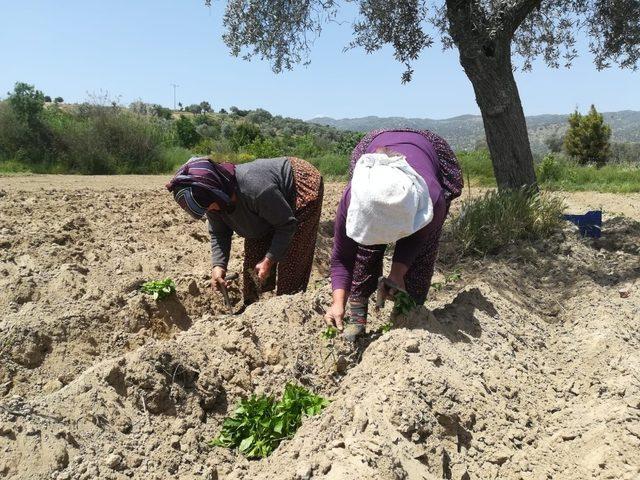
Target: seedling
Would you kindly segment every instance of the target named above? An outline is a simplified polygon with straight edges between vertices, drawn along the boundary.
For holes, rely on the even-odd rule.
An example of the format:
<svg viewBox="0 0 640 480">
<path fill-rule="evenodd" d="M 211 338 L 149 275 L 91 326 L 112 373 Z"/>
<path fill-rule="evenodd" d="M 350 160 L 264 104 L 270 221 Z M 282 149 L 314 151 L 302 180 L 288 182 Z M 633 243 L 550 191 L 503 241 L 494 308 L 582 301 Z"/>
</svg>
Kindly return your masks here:
<svg viewBox="0 0 640 480">
<path fill-rule="evenodd" d="M 457 270 L 452 273 L 446 276 L 444 282 L 435 282 L 431 284 L 431 289 L 438 291 L 442 290 L 445 286 L 450 284 L 455 283 L 461 279 L 462 275 L 460 271 Z"/>
<path fill-rule="evenodd" d="M 335 338 L 338 334 L 338 330 L 334 327 L 332 326 L 328 326 L 321 334 L 322 337 L 327 340 L 331 340 Z"/>
<path fill-rule="evenodd" d="M 253 395 L 249 398 L 242 400 L 232 415 L 224 420 L 222 430 L 218 437 L 209 442 L 210 446 L 218 446 L 228 448 L 236 448 L 248 458 L 263 458 L 272 453 L 283 439 L 291 438 L 302 423 L 303 417 L 316 415 L 329 404 L 328 400 L 313 394 L 301 386 L 287 383 L 281 401 L 276 401 L 273 397 L 264 395 Z"/>
<path fill-rule="evenodd" d="M 148 294 L 151 294 L 155 300 L 160 300 L 165 298 L 175 291 L 175 284 L 173 280 L 166 278 L 168 279 L 157 281 L 151 281 L 144 283 L 141 287 L 141 291 Z"/>
<path fill-rule="evenodd" d="M 402 291 L 398 291 L 395 295 L 394 300 L 394 305 L 393 312 L 395 315 L 400 314 L 405 315 L 409 314 L 412 310 L 416 308 L 417 304 L 408 294 Z"/>
<path fill-rule="evenodd" d="M 329 353 L 325 356 L 324 361 L 326 361 L 329 357 L 333 357 L 334 366 L 337 362 L 335 354 L 335 343 L 334 341 L 338 334 L 338 329 L 332 326 L 328 326 L 321 334 L 321 337 L 327 341 L 327 348 L 329 349 Z"/>
<path fill-rule="evenodd" d="M 391 322 L 386 322 L 380 327 L 378 331 L 382 334 L 387 333 L 390 331 L 393 326 L 393 323 Z"/>
<path fill-rule="evenodd" d="M 462 273 L 458 270 L 457 270 L 445 277 L 445 283 L 447 284 L 454 283 L 458 281 L 462 278 Z"/>
</svg>

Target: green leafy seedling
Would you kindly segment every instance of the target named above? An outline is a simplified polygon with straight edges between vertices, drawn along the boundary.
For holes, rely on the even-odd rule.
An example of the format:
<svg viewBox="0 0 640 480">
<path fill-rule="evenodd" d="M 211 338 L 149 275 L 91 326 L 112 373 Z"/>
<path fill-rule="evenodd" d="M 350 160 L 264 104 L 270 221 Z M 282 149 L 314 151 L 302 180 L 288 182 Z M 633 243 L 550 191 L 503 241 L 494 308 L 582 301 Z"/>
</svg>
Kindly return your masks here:
<svg viewBox="0 0 640 480">
<path fill-rule="evenodd" d="M 378 331 L 382 334 L 387 333 L 392 329 L 393 325 L 393 323 L 391 322 L 386 322 L 380 327 Z"/>
<path fill-rule="evenodd" d="M 314 394 L 301 386 L 288 383 L 285 387 L 282 399 L 277 402 L 273 397 L 264 395 L 254 395 L 246 399 L 242 400 L 232 415 L 224 420 L 222 429 L 218 437 L 209 442 L 210 446 L 218 446 L 228 448 L 236 448 L 248 458 L 263 458 L 272 453 L 283 439 L 291 438 L 295 433 L 302 423 L 304 417 L 316 415 L 329 404 L 328 400 Z"/>
<path fill-rule="evenodd" d="M 322 337 L 327 340 L 331 340 L 333 339 L 337 336 L 338 332 L 337 328 L 336 328 L 332 326 L 328 326 L 321 334 Z"/>
<path fill-rule="evenodd" d="M 458 281 L 462 278 L 462 275 L 460 271 L 457 270 L 452 273 L 446 277 L 445 282 L 447 284 L 454 283 Z"/>
<path fill-rule="evenodd" d="M 441 282 L 433 282 L 431 285 L 431 289 L 438 291 L 442 290 L 444 287 L 445 283 Z"/>
<path fill-rule="evenodd" d="M 398 291 L 395 295 L 394 302 L 394 306 L 393 313 L 397 315 L 398 314 L 406 315 L 410 313 L 414 309 L 418 306 L 416 303 L 406 292 Z"/>
<path fill-rule="evenodd" d="M 171 294 L 175 292 L 175 284 L 173 280 L 168 278 L 164 280 L 155 281 L 151 281 L 144 283 L 141 287 L 141 291 L 148 294 L 151 294 L 155 300 L 160 300 L 165 298 Z"/>
</svg>

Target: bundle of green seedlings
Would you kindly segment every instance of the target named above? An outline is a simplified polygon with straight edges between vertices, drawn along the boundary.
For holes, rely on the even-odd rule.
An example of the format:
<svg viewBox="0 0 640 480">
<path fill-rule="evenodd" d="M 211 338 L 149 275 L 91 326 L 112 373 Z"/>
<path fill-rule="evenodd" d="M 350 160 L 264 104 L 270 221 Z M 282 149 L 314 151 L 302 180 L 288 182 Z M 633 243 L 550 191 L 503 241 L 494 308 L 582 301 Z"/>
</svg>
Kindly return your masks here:
<svg viewBox="0 0 640 480">
<path fill-rule="evenodd" d="M 398 291 L 394 297 L 394 302 L 393 315 L 406 315 L 408 314 L 417 307 L 417 303 L 410 297 L 410 295 L 402 291 Z"/>
<path fill-rule="evenodd" d="M 304 417 L 312 416 L 317 414 L 329 404 L 328 400 L 314 394 L 303 387 L 288 383 L 285 388 L 282 399 L 277 402 L 273 397 L 264 395 L 254 395 L 241 401 L 232 416 L 228 417 L 224 420 L 222 430 L 218 437 L 211 441 L 209 445 L 229 448 L 236 448 L 248 458 L 265 458 L 275 450 L 282 440 L 291 438 L 301 425 Z"/>
<path fill-rule="evenodd" d="M 149 281 L 145 283 L 141 286 L 141 291 L 148 294 L 151 294 L 155 300 L 160 300 L 165 298 L 171 294 L 175 292 L 176 287 L 174 281 L 168 278 L 164 280 L 154 281 Z"/>
<path fill-rule="evenodd" d="M 413 310 L 417 307 L 417 303 L 406 293 L 402 291 L 399 291 L 395 294 L 394 299 L 393 316 L 402 315 L 407 315 Z M 393 321 L 389 321 L 381 325 L 381 326 L 377 331 L 382 334 L 389 332 L 393 326 Z"/>
</svg>

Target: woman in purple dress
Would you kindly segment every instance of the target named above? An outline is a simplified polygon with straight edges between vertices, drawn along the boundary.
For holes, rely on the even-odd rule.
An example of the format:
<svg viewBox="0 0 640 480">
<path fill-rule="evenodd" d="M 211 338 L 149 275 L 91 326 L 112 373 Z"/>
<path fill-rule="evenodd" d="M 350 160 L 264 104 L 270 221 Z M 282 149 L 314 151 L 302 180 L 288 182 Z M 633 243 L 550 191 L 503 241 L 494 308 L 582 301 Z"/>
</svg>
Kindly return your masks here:
<svg viewBox="0 0 640 480">
<path fill-rule="evenodd" d="M 344 331 L 345 338 L 352 341 L 366 330 L 368 299 L 375 291 L 382 272 L 384 253 L 388 243 L 396 243 L 390 272 L 387 276 L 390 297 L 397 290 L 404 290 L 419 304 L 423 304 L 426 299 L 434 269 L 442 226 L 452 200 L 460 195 L 463 184 L 460 168 L 454 153 L 443 139 L 430 131 L 404 130 L 375 130 L 366 135 L 353 151 L 351 161 L 351 180 L 345 189 L 336 214 L 331 269 L 333 301 L 325 316 L 326 323 Z M 345 323 L 345 310 L 348 302 L 350 312 Z"/>
</svg>

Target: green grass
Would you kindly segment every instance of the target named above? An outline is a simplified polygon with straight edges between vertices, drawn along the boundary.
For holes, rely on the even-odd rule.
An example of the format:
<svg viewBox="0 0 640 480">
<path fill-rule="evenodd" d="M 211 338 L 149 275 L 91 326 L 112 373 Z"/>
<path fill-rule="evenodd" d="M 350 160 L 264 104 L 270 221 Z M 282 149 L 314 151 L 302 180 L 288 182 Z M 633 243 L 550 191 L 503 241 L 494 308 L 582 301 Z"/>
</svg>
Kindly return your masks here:
<svg viewBox="0 0 640 480">
<path fill-rule="evenodd" d="M 457 152 L 456 155 L 460 163 L 463 173 L 465 182 L 467 182 L 468 176 L 475 186 L 489 187 L 495 187 L 496 183 L 490 157 L 486 150 L 477 150 L 475 151 L 465 151 Z"/>
<path fill-rule="evenodd" d="M 460 256 L 469 255 L 484 255 L 493 253 L 506 246 L 521 240 L 535 240 L 551 236 L 561 226 L 564 203 L 560 198 L 548 193 L 531 194 L 525 189 L 502 192 L 494 190 L 486 192 L 484 196 L 464 201 L 461 209 L 447 228 L 446 234 L 455 246 L 455 250 Z"/>
<path fill-rule="evenodd" d="M 342 180 L 347 178 L 349 167 L 349 156 L 332 153 L 328 153 L 324 155 L 307 159 L 312 164 L 327 178 L 335 180 Z"/>
<path fill-rule="evenodd" d="M 590 165 L 579 165 L 561 155 L 546 155 L 543 160 L 536 165 L 536 172 L 540 187 L 545 190 L 582 191 L 594 191 L 616 193 L 625 193 L 640 192 L 640 165 L 624 164 L 610 164 L 600 168 Z M 464 151 L 457 154 L 463 171 L 465 182 L 469 176 L 473 186 L 495 187 L 496 185 L 489 154 L 485 151 Z"/>
<path fill-rule="evenodd" d="M 12 159 L 10 160 L 0 160 L 0 173 L 5 174 L 17 174 L 32 173 L 32 169 L 27 165 L 17 160 Z"/>
<path fill-rule="evenodd" d="M 538 169 L 538 176 L 542 187 L 548 190 L 579 191 L 595 191 L 615 193 L 625 193 L 640 192 L 640 166 L 617 164 L 606 165 L 600 168 L 593 166 L 581 166 L 562 159 L 546 156 Z M 555 163 L 552 168 L 557 169 L 550 176 L 545 178 L 543 166 Z"/>
</svg>

